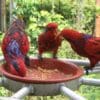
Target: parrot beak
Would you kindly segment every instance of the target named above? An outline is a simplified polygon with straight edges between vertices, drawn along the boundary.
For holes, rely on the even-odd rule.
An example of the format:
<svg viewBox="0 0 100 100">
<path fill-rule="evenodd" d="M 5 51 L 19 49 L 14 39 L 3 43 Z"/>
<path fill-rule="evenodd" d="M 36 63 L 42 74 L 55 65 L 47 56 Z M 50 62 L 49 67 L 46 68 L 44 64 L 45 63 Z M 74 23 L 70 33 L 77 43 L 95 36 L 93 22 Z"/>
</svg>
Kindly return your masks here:
<svg viewBox="0 0 100 100">
<path fill-rule="evenodd" d="M 48 28 L 44 28 L 44 33 L 48 32 Z"/>
<path fill-rule="evenodd" d="M 30 66 L 30 59 L 26 54 L 25 59 L 25 65 Z"/>
</svg>

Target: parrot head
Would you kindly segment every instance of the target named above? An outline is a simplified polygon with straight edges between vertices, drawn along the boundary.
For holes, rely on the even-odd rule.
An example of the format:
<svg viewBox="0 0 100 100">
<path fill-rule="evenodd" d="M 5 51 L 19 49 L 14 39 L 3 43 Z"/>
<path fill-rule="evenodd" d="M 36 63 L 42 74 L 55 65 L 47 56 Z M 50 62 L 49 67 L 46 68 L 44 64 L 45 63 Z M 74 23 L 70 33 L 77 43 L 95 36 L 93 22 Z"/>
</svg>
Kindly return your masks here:
<svg viewBox="0 0 100 100">
<path fill-rule="evenodd" d="M 22 26 L 20 27 L 25 28 L 25 24 L 23 20 L 21 19 L 15 19 L 17 20 L 13 21 L 12 25 L 17 26 Z"/>
<path fill-rule="evenodd" d="M 46 27 L 47 28 L 52 28 L 56 29 L 58 26 L 58 24 L 54 22 L 50 22 L 52 23 L 48 23 Z"/>
<path fill-rule="evenodd" d="M 76 40 L 80 38 L 81 36 L 82 38 L 82 34 L 72 29 L 63 29 L 60 34 L 61 36 L 65 38 L 65 39 L 70 41 L 71 40 Z"/>
<path fill-rule="evenodd" d="M 10 63 L 9 68 L 10 66 L 10 73 L 11 73 L 18 76 L 24 77 L 26 74 L 26 67 L 24 62 L 23 59 L 18 59 L 20 58 L 14 60 Z"/>
<path fill-rule="evenodd" d="M 7 34 L 12 34 L 16 32 L 23 33 L 24 33 L 25 25 L 24 21 L 21 19 L 15 19 L 17 20 L 13 21 L 9 28 L 7 32 Z"/>
<path fill-rule="evenodd" d="M 48 23 L 45 28 L 46 28 L 46 31 L 50 31 L 57 30 L 58 26 L 58 24 L 54 22 L 50 22 L 52 23 Z"/>
</svg>

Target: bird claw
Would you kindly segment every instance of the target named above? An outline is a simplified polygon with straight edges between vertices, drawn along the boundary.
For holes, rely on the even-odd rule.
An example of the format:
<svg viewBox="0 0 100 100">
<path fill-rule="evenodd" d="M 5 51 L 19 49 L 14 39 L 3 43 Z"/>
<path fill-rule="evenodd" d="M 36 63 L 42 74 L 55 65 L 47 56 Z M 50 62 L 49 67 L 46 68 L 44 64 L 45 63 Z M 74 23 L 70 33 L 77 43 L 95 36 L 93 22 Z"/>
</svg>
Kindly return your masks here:
<svg viewBox="0 0 100 100">
<path fill-rule="evenodd" d="M 25 64 L 28 66 L 30 66 L 30 58 L 27 56 L 25 56 Z"/>
<path fill-rule="evenodd" d="M 57 59 L 57 57 L 54 57 L 52 58 Z"/>
<path fill-rule="evenodd" d="M 84 68 L 86 72 L 86 75 L 89 75 L 89 67 L 85 66 Z"/>
<path fill-rule="evenodd" d="M 52 58 L 57 59 L 57 56 L 55 55 L 54 54 Z"/>
<path fill-rule="evenodd" d="M 41 62 L 43 59 L 41 55 L 38 55 L 38 58 Z"/>
</svg>

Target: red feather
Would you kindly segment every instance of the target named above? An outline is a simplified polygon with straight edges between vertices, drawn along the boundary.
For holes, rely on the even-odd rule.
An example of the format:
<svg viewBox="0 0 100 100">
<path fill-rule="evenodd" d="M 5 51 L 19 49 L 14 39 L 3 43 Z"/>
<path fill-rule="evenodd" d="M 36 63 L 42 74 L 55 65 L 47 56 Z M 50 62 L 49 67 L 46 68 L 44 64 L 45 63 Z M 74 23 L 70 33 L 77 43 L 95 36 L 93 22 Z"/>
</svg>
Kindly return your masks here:
<svg viewBox="0 0 100 100">
<path fill-rule="evenodd" d="M 39 55 L 41 55 L 46 52 L 53 52 L 54 57 L 57 53 L 57 51 L 59 47 L 61 44 L 62 39 L 61 38 L 57 30 L 58 26 L 56 23 L 49 23 L 46 27 L 46 31 L 43 33 L 39 35 L 38 40 L 38 47 Z"/>
<path fill-rule="evenodd" d="M 9 63 L 8 66 L 9 64 L 9 69 L 10 73 L 18 76 L 24 77 L 26 74 L 26 67 L 24 61 L 23 62 L 22 58 L 16 58 L 18 59 L 14 59 L 14 62 L 15 60 L 18 65 L 19 70 L 17 72 L 10 61 Z"/>
<path fill-rule="evenodd" d="M 77 31 L 70 29 L 63 29 L 61 32 L 61 34 L 66 40 L 70 42 L 72 48 L 75 52 L 81 56 L 86 57 L 90 60 L 90 65 L 89 69 L 92 69 L 94 66 L 95 68 L 95 66 L 100 60 L 100 37 L 94 37 L 90 35 L 85 34 L 77 32 Z"/>
<path fill-rule="evenodd" d="M 24 25 L 22 20 L 17 20 L 13 22 L 5 35 L 3 39 L 2 46 L 2 51 L 4 55 L 6 62 L 10 67 L 8 68 L 12 68 L 10 70 L 12 71 L 10 72 L 14 74 L 14 72 L 17 76 L 16 72 L 17 74 L 17 72 L 13 65 L 12 64 L 13 61 L 16 61 L 19 67 L 20 73 L 20 75 L 19 76 L 23 76 L 24 75 L 23 73 L 26 73 L 24 72 L 25 70 L 25 64 L 23 64 L 25 62 L 26 64 L 25 59 L 25 58 L 29 50 L 29 44 L 28 37 L 25 32 L 24 29 Z M 22 75 L 21 75 L 21 71 L 22 73 Z M 22 62 L 20 63 L 18 62 Z M 20 60 L 19 59 L 20 57 Z M 21 65 L 22 64 L 22 67 Z"/>
<path fill-rule="evenodd" d="M 29 49 L 29 43 L 28 38 L 26 34 L 23 34 L 21 37 L 20 33 L 16 32 L 15 33 L 11 35 L 7 34 L 5 35 L 2 43 L 2 51 L 4 52 L 4 56 L 6 52 L 7 54 L 6 48 L 12 39 L 16 40 L 20 46 L 20 49 L 24 56 L 25 55 L 28 53 Z"/>
</svg>

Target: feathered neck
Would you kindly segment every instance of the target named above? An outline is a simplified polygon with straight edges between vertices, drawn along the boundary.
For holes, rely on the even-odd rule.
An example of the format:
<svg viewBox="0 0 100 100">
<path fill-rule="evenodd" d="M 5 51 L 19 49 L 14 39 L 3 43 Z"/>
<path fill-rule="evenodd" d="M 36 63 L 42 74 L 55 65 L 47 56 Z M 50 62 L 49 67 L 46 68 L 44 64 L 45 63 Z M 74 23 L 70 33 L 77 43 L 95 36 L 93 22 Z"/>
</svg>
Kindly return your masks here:
<svg viewBox="0 0 100 100">
<path fill-rule="evenodd" d="M 61 34 L 66 40 L 71 41 L 79 39 L 84 35 L 82 34 L 77 31 L 70 29 L 63 29 L 61 32 Z"/>
</svg>

